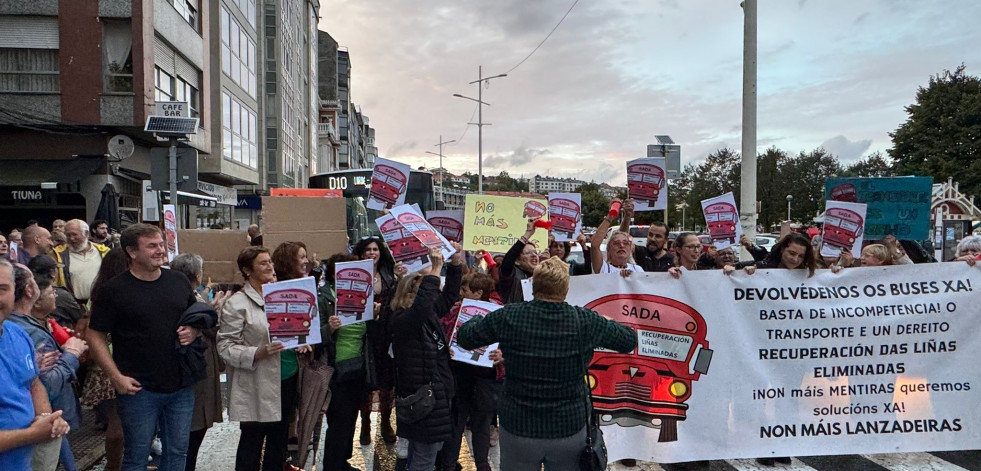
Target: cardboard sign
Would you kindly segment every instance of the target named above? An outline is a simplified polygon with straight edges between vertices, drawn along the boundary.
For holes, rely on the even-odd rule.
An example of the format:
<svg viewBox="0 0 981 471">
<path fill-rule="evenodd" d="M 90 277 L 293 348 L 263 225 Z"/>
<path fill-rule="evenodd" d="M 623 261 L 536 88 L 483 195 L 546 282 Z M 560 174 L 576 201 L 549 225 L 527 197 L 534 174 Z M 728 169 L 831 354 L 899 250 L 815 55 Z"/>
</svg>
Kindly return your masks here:
<svg viewBox="0 0 981 471">
<path fill-rule="evenodd" d="M 176 209 L 175 205 L 171 204 L 163 205 L 164 221 L 164 232 L 168 255 L 168 261 L 172 261 L 179 254 L 179 250 L 177 232 Z"/>
<path fill-rule="evenodd" d="M 733 193 L 729 192 L 723 195 L 701 201 L 702 210 L 708 230 L 712 238 L 714 246 L 719 250 L 723 250 L 737 244 L 742 233 L 738 212 Z"/>
<path fill-rule="evenodd" d="M 462 243 L 464 234 L 463 232 L 464 210 L 432 210 L 427 213 L 427 220 L 431 226 L 448 240 L 453 242 Z"/>
<path fill-rule="evenodd" d="M 580 193 L 550 193 L 548 197 L 549 207 L 549 219 L 553 222 L 552 232 L 557 242 L 574 242 L 581 231 L 582 221 L 582 206 Z"/>
<path fill-rule="evenodd" d="M 366 208 L 377 210 L 389 209 L 405 203 L 405 197 L 411 169 L 408 165 L 385 159 L 377 158 L 373 170 Z"/>
<path fill-rule="evenodd" d="M 821 255 L 827 257 L 837 257 L 843 252 L 849 252 L 857 259 L 861 257 L 862 245 L 867 208 L 865 204 L 836 201 L 827 201 L 824 221 L 821 234 L 822 238 Z"/>
<path fill-rule="evenodd" d="M 665 158 L 661 157 L 655 158 L 642 158 L 627 162 L 627 175 L 628 197 L 633 200 L 635 211 L 667 210 L 667 184 L 665 168 Z"/>
<path fill-rule="evenodd" d="M 529 213 L 529 206 L 536 212 L 539 205 L 546 211 L 546 201 L 526 198 L 467 194 L 464 221 L 464 250 L 484 250 L 490 252 L 505 253 L 524 234 L 527 227 L 527 219 L 525 215 Z M 541 251 L 547 247 L 547 231 L 539 228 L 530 239 Z"/>
<path fill-rule="evenodd" d="M 396 262 L 402 262 L 410 273 L 416 272 L 432 265 L 429 255 L 429 249 L 407 229 L 403 227 L 391 214 L 386 214 L 376 219 L 376 224 L 384 240 Z"/>
<path fill-rule="evenodd" d="M 342 326 L 373 319 L 374 299 L 374 260 L 367 259 L 359 261 L 337 263 L 335 267 L 334 284 L 336 299 L 335 314 L 340 318 Z"/>
<path fill-rule="evenodd" d="M 932 189 L 933 181 L 932 177 L 887 177 L 883 178 L 835 178 L 827 180 L 825 187 L 825 200 L 868 204 L 866 215 L 865 234 L 872 240 L 878 240 L 888 235 L 893 235 L 898 239 L 921 240 L 929 238 L 930 226 Z"/>
<path fill-rule="evenodd" d="M 263 285 L 264 308 L 269 326 L 270 341 L 280 342 L 288 349 L 306 345 L 312 345 L 321 343 L 321 335 L 317 295 L 316 283 L 313 277 L 306 277 L 297 279 L 270 283 Z"/>
<path fill-rule="evenodd" d="M 467 350 L 460 347 L 457 341 L 457 336 L 460 326 L 475 317 L 482 317 L 502 307 L 495 303 L 467 299 L 463 299 L 450 342 L 450 347 L 452 354 L 452 359 L 461 362 L 484 367 L 494 367 L 493 363 L 489 358 L 489 352 L 498 348 L 499 344 L 494 344 L 472 350 Z"/>
</svg>

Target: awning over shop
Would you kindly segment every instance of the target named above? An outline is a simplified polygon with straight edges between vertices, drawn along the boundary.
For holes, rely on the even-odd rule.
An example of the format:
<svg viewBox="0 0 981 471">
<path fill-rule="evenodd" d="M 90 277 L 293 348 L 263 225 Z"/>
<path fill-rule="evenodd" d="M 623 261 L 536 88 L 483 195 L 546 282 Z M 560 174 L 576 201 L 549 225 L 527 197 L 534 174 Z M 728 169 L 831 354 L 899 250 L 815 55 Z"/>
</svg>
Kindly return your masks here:
<svg viewBox="0 0 981 471">
<path fill-rule="evenodd" d="M 47 160 L 18 159 L 10 160 L 0 160 L 0 186 L 38 186 L 42 183 L 74 183 L 94 173 L 105 160 L 101 158 L 75 158 L 71 159 Z"/>
</svg>

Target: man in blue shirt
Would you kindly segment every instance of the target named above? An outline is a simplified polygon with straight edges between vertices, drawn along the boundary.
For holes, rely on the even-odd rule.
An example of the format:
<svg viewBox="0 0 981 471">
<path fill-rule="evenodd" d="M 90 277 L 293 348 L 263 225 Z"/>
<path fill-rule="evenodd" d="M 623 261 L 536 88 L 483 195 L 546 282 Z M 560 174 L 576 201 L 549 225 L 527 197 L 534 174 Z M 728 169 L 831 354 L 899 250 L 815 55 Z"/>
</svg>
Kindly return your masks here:
<svg viewBox="0 0 981 471">
<path fill-rule="evenodd" d="M 33 343 L 23 330 L 7 320 L 13 310 L 15 285 L 13 267 L 5 260 L 0 260 L 0 469 L 20 470 L 30 469 L 33 445 L 61 437 L 68 432 L 69 426 L 61 417 L 61 411 L 52 413 L 45 389 L 38 378 L 38 370 L 34 357 Z"/>
</svg>

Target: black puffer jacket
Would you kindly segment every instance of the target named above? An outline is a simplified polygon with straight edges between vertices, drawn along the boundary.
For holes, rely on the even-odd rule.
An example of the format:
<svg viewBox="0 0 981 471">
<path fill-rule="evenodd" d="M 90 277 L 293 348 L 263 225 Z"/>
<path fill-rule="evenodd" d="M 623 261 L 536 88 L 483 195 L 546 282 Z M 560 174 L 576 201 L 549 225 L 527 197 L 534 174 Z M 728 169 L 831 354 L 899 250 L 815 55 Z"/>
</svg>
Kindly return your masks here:
<svg viewBox="0 0 981 471">
<path fill-rule="evenodd" d="M 446 283 L 441 294 L 439 289 L 440 277 L 430 275 L 423 278 L 412 306 L 393 313 L 389 324 L 395 357 L 396 369 L 396 397 L 406 397 L 417 391 L 421 386 L 432 383 L 435 399 L 434 409 L 426 418 L 411 424 L 405 423 L 401 417 L 397 417 L 397 435 L 408 440 L 429 443 L 445 441 L 451 437 L 453 429 L 451 414 L 451 407 L 455 386 L 450 368 L 449 346 L 440 320 L 459 298 L 462 270 L 461 266 L 449 265 L 446 272 Z"/>
</svg>

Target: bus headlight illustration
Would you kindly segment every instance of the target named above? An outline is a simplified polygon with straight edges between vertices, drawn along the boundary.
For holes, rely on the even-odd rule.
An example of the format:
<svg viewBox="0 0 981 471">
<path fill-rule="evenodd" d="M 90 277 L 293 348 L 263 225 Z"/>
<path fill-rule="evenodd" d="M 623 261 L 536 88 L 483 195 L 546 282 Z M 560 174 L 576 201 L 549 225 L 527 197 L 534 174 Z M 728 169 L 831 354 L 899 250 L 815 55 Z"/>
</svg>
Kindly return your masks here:
<svg viewBox="0 0 981 471">
<path fill-rule="evenodd" d="M 595 376 L 591 374 L 587 374 L 586 381 L 587 379 L 587 384 L 590 389 L 591 390 L 595 389 L 597 385 L 597 380 Z"/>
<path fill-rule="evenodd" d="M 669 387 L 669 392 L 672 396 L 677 397 L 682 397 L 686 395 L 688 391 L 687 385 L 679 381 L 674 381 Z"/>
</svg>

